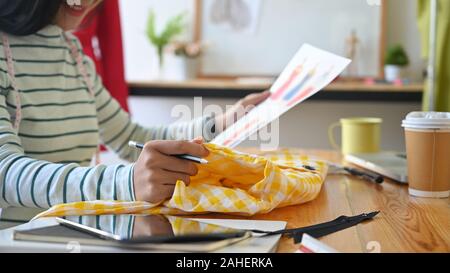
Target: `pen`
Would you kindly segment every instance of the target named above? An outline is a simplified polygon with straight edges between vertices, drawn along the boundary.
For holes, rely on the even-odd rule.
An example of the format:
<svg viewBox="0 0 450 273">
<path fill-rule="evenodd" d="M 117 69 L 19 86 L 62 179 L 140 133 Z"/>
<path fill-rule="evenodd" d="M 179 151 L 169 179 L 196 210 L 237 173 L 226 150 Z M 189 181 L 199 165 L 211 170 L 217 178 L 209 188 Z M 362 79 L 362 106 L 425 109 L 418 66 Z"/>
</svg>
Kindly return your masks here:
<svg viewBox="0 0 450 273">
<path fill-rule="evenodd" d="M 186 154 L 182 154 L 178 155 L 170 155 L 181 159 L 187 160 L 200 164 L 207 164 L 209 163 L 207 160 L 190 155 Z M 143 149 L 144 148 L 144 144 L 141 144 L 134 141 L 129 141 L 129 146 L 135 148 L 139 149 Z"/>
<path fill-rule="evenodd" d="M 343 174 L 341 173 L 349 174 L 354 176 L 359 177 L 365 180 L 379 184 L 383 183 L 384 181 L 384 177 L 380 175 L 376 174 L 372 174 L 372 173 L 345 166 L 342 166 L 334 163 L 328 162 L 329 165 L 333 168 L 334 168 L 334 173 L 337 174 Z"/>
<path fill-rule="evenodd" d="M 358 176 L 369 181 L 380 184 L 384 182 L 384 180 L 383 176 L 369 173 L 370 172 L 364 172 L 354 168 L 344 167 L 344 170 L 353 175 Z"/>
</svg>

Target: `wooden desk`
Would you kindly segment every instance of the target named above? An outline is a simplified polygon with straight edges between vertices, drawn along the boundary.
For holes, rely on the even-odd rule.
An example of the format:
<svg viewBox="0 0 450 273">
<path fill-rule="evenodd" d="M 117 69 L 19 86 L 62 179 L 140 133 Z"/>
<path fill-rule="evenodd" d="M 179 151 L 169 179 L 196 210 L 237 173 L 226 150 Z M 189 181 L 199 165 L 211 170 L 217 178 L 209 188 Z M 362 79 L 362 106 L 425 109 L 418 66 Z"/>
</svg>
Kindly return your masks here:
<svg viewBox="0 0 450 273">
<path fill-rule="evenodd" d="M 450 199 L 432 199 L 416 198 L 409 196 L 407 186 L 391 181 L 387 181 L 380 185 L 375 184 L 343 175 L 329 175 L 321 192 L 317 199 L 309 203 L 277 209 L 265 215 L 257 215 L 249 219 L 279 220 L 288 221 L 288 228 L 295 228 L 332 220 L 341 215 L 352 215 L 379 210 L 380 214 L 373 220 L 322 238 L 322 241 L 342 252 L 371 252 L 366 248 L 377 241 L 381 248 L 381 252 L 450 252 Z M 335 162 L 341 162 L 342 158 L 338 153 L 329 151 L 298 151 L 303 154 L 312 155 Z M 294 252 L 299 247 L 294 245 L 292 239 L 282 238 L 277 252 Z M 204 217 L 233 218 L 240 217 L 227 217 L 221 214 Z M 242 151 L 255 153 L 255 149 L 242 149 Z"/>
<path fill-rule="evenodd" d="M 252 217 L 244 217 L 230 216 L 223 214 L 207 214 L 199 217 L 206 218 L 231 219 L 236 218 L 262 220 L 288 221 L 288 228 L 293 228 L 311 225 L 332 220 L 341 215 L 354 215 L 378 210 L 382 212 L 372 220 L 322 238 L 320 240 L 342 252 L 369 252 L 367 246 L 374 242 L 378 242 L 382 252 L 450 252 L 450 199 L 430 199 L 416 198 L 409 196 L 407 186 L 388 181 L 380 185 L 342 175 L 330 175 L 326 180 L 322 190 L 317 199 L 305 204 L 277 209 L 267 214 L 256 215 Z M 341 162 L 342 158 L 338 153 L 329 151 L 298 150 L 299 153 L 311 155 L 335 162 Z M 299 246 L 294 245 L 292 239 L 282 238 L 279 244 L 278 252 L 295 252 Z M 240 149 L 245 152 L 258 153 L 256 149 Z M 65 252 L 65 245 L 60 249 Z M 46 249 L 40 251 L 50 251 Z"/>
</svg>

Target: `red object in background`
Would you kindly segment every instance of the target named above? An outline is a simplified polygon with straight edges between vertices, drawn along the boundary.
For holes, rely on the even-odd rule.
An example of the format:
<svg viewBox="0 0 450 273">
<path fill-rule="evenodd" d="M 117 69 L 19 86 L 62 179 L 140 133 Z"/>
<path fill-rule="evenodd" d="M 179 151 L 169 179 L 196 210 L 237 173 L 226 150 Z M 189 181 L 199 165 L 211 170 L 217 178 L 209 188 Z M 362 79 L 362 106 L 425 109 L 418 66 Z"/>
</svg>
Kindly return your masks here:
<svg viewBox="0 0 450 273">
<path fill-rule="evenodd" d="M 122 37 L 120 18 L 119 5 L 118 0 L 103 1 L 103 3 L 98 9 L 94 10 L 92 15 L 86 17 L 86 21 L 81 28 L 75 34 L 79 39 L 82 44 L 84 52 L 94 60 L 98 74 L 102 77 L 104 86 L 110 93 L 120 104 L 124 110 L 129 111 L 127 100 L 129 93 L 128 87 L 125 81 L 123 50 Z M 94 44 L 94 41 L 98 41 L 98 43 Z"/>
</svg>

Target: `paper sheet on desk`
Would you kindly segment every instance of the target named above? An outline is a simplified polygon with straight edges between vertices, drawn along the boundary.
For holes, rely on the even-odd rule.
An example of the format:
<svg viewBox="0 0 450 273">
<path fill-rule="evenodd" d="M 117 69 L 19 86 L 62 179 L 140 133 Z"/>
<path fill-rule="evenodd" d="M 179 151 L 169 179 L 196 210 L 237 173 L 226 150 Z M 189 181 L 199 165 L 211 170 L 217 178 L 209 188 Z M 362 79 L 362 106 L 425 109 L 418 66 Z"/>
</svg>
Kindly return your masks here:
<svg viewBox="0 0 450 273">
<path fill-rule="evenodd" d="M 272 94 L 270 98 L 256 107 L 245 116 L 227 129 L 214 139 L 212 143 L 232 148 L 237 146 L 252 135 L 278 118 L 283 114 L 292 108 L 310 97 L 324 88 L 340 74 L 349 64 L 351 60 L 341 57 L 314 47 L 308 44 L 304 44 L 297 53 L 272 86 L 270 90 Z"/>
</svg>

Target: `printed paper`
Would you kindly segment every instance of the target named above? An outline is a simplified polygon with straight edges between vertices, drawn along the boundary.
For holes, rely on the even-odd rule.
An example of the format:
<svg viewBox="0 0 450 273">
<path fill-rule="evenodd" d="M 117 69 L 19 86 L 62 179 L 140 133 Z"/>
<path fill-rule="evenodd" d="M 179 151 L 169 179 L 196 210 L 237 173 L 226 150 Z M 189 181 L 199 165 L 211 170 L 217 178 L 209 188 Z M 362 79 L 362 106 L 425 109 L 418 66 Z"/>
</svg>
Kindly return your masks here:
<svg viewBox="0 0 450 273">
<path fill-rule="evenodd" d="M 270 98 L 256 107 L 245 116 L 227 129 L 214 139 L 212 143 L 225 146 L 232 148 L 237 146 L 259 130 L 263 128 L 292 108 L 304 101 L 324 88 L 331 82 L 350 64 L 351 60 L 333 54 L 314 47 L 308 44 L 304 44 L 291 61 L 272 86 L 270 90 L 272 94 Z"/>
</svg>

